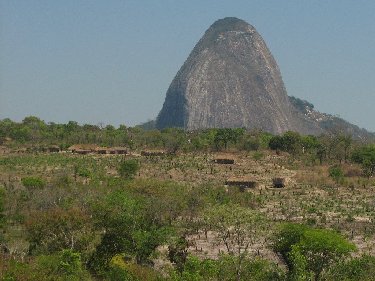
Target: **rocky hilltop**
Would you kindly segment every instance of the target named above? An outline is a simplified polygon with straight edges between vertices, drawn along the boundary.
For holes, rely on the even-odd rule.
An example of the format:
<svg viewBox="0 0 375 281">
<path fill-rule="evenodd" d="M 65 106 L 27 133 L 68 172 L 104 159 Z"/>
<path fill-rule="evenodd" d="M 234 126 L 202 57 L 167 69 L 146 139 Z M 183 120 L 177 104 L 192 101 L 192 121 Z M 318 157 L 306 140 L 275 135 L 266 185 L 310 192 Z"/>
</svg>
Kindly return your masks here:
<svg viewBox="0 0 375 281">
<path fill-rule="evenodd" d="M 165 101 L 156 121 L 156 127 L 160 129 L 168 127 L 180 127 L 190 130 L 210 128 L 224 128 L 244 127 L 248 129 L 260 129 L 276 134 L 291 130 L 306 134 L 319 134 L 328 131 L 321 123 L 328 118 L 317 117 L 318 112 L 313 110 L 299 107 L 294 100 L 288 97 L 277 63 L 260 35 L 254 27 L 242 20 L 231 17 L 218 20 L 212 24 L 199 41 L 173 80 L 167 92 Z"/>
</svg>

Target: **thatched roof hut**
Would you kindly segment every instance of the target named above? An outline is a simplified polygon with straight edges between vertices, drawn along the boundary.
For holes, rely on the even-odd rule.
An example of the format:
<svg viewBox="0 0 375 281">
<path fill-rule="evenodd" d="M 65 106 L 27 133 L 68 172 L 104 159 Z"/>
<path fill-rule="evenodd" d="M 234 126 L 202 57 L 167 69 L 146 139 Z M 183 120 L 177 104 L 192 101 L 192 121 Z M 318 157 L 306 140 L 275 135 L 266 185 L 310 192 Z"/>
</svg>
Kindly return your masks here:
<svg viewBox="0 0 375 281">
<path fill-rule="evenodd" d="M 78 149 L 73 152 L 79 154 L 83 155 L 86 155 L 92 152 L 92 150 L 82 149 Z"/>
<path fill-rule="evenodd" d="M 71 151 L 72 153 L 83 154 L 87 154 L 92 152 L 96 152 L 97 146 L 98 145 L 88 144 L 82 144 L 76 145 L 78 144 L 74 145 L 73 145 L 68 148 L 68 151 Z"/>
<path fill-rule="evenodd" d="M 147 151 L 141 151 L 141 155 L 144 156 L 162 156 L 166 154 L 166 152 L 161 150 L 151 150 Z"/>
<path fill-rule="evenodd" d="M 217 164 L 234 164 L 235 162 L 235 160 L 234 159 L 226 158 L 216 158 L 212 160 L 214 161 L 213 162 Z"/>
<path fill-rule="evenodd" d="M 127 154 L 128 151 L 127 148 L 123 147 L 115 147 L 108 149 L 107 153 L 110 154 L 121 154 L 123 155 Z"/>
<path fill-rule="evenodd" d="M 48 147 L 47 147 L 46 151 L 50 153 L 57 153 L 61 151 L 60 147 L 56 145 L 52 145 Z"/>
<path fill-rule="evenodd" d="M 233 164 L 235 163 L 235 159 L 233 155 L 228 153 L 220 153 L 215 155 L 213 160 L 212 161 L 213 163 L 220 164 Z"/>
<path fill-rule="evenodd" d="M 284 188 L 287 182 L 287 178 L 277 177 L 272 179 L 274 189 L 275 188 Z"/>
<path fill-rule="evenodd" d="M 96 149 L 96 153 L 101 154 L 107 154 L 108 150 L 108 148 L 106 147 L 97 147 Z"/>
<path fill-rule="evenodd" d="M 253 178 L 230 178 L 226 180 L 225 184 L 229 186 L 237 186 L 243 188 L 253 188 L 257 187 L 257 181 Z"/>
</svg>

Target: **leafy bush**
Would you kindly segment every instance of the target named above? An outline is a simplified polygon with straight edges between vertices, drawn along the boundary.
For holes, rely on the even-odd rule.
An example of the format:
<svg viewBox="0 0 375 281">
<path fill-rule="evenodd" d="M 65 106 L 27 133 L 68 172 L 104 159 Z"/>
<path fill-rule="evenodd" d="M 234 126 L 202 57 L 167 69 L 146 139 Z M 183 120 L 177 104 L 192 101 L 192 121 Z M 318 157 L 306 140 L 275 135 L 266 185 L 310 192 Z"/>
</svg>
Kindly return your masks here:
<svg viewBox="0 0 375 281">
<path fill-rule="evenodd" d="M 289 131 L 280 136 L 275 136 L 270 139 L 269 144 L 269 148 L 273 150 L 279 150 L 287 152 L 292 154 L 296 154 L 301 151 L 302 151 L 302 139 L 299 133 Z"/>
<path fill-rule="evenodd" d="M 89 171 L 87 168 L 80 168 L 77 173 L 78 175 L 82 177 L 89 178 L 91 175 L 90 169 Z"/>
<path fill-rule="evenodd" d="M 257 161 L 262 160 L 260 159 L 264 158 L 264 153 L 257 151 L 255 153 L 254 151 L 253 158 L 256 162 Z"/>
<path fill-rule="evenodd" d="M 4 188 L 0 187 L 0 227 L 1 227 L 4 217 L 3 213 L 4 209 L 5 197 L 5 192 Z"/>
<path fill-rule="evenodd" d="M 176 270 L 172 271 L 168 280 L 179 281 L 187 281 L 194 280 L 198 281 L 215 280 L 237 280 L 260 281 L 267 281 L 271 280 L 276 281 L 280 280 L 285 280 L 284 275 L 280 269 L 278 269 L 276 265 L 268 261 L 260 259 L 254 259 L 244 258 L 242 262 L 242 268 L 241 273 L 239 276 L 235 264 L 237 259 L 231 255 L 221 255 L 218 260 L 206 259 L 201 260 L 194 256 L 188 256 L 184 269 L 182 272 Z"/>
<path fill-rule="evenodd" d="M 46 186 L 46 181 L 43 179 L 39 177 L 26 177 L 21 179 L 22 184 L 27 188 L 35 188 L 33 189 L 39 188 L 37 189 L 42 188 Z"/>
<path fill-rule="evenodd" d="M 32 259 L 29 259 L 28 262 L 20 262 L 13 259 L 0 259 L 0 267 L 2 270 L 0 273 L 0 280 L 5 281 L 10 281 L 23 280 L 27 281 L 31 280 L 46 281 L 87 281 L 92 280 L 88 272 L 86 271 L 82 262 L 80 254 L 68 249 L 62 251 L 51 255 L 42 255 Z"/>
<path fill-rule="evenodd" d="M 328 171 L 329 172 L 329 176 L 334 179 L 335 182 L 337 183 L 341 182 L 344 176 L 344 173 L 340 166 L 336 165 L 332 166 L 331 166 Z"/>
<path fill-rule="evenodd" d="M 280 254 L 286 262 L 289 268 L 291 276 L 292 276 L 298 280 L 307 280 L 308 276 L 314 276 L 314 280 L 319 280 L 323 270 L 328 270 L 331 265 L 341 260 L 357 248 L 353 244 L 349 242 L 338 233 L 334 231 L 326 229 L 315 229 L 307 226 L 295 224 L 284 224 L 279 232 L 276 236 L 273 246 L 274 251 Z"/>
<path fill-rule="evenodd" d="M 111 260 L 109 266 L 109 270 L 105 275 L 109 281 L 114 281 L 123 280 L 130 281 L 147 280 L 152 281 L 161 280 L 159 274 L 155 270 L 150 267 L 137 264 L 125 260 L 123 255 L 115 255 Z"/>
<path fill-rule="evenodd" d="M 118 171 L 121 177 L 125 179 L 133 179 L 140 167 L 140 166 L 137 160 L 133 159 L 128 159 L 130 160 L 123 160 L 120 164 Z"/>
<path fill-rule="evenodd" d="M 243 141 L 242 148 L 247 151 L 256 151 L 260 148 L 261 144 L 259 138 L 251 137 L 250 137 Z"/>
<path fill-rule="evenodd" d="M 334 267 L 324 276 L 324 280 L 329 281 L 334 281 L 338 280 L 345 281 L 367 281 L 374 280 L 375 272 L 375 257 L 364 255 L 364 256 L 339 263 L 338 265 Z"/>
<path fill-rule="evenodd" d="M 87 253 L 92 245 L 92 242 L 95 237 L 92 224 L 93 223 L 89 215 L 83 210 L 76 208 L 72 208 L 67 210 L 60 208 L 55 208 L 44 211 L 35 211 L 29 214 L 28 218 L 25 223 L 27 239 L 30 244 L 29 249 L 30 253 L 48 254 L 60 251 L 66 248 L 70 248 L 81 253 Z"/>
<path fill-rule="evenodd" d="M 369 146 L 364 146 L 357 149 L 352 153 L 352 160 L 356 163 L 357 163 L 361 164 L 364 175 L 368 178 L 369 178 L 374 175 L 375 171 L 375 145 L 367 145 Z"/>
<path fill-rule="evenodd" d="M 188 242 L 185 237 L 179 237 L 168 246 L 168 257 L 171 262 L 175 265 L 177 270 L 180 272 L 182 272 L 187 259 L 187 255 L 188 255 L 187 251 L 188 247 Z"/>
<path fill-rule="evenodd" d="M 71 281 L 78 281 L 91 280 L 90 276 L 84 268 L 82 263 L 80 254 L 73 251 L 69 249 L 65 249 L 58 253 L 53 255 L 45 256 L 41 256 L 37 258 L 36 268 L 34 268 L 33 272 L 38 272 L 39 275 L 43 276 L 41 280 Z"/>
<path fill-rule="evenodd" d="M 4 209 L 5 197 L 5 191 L 1 186 L 0 189 L 0 246 L 3 241 L 3 233 L 2 229 L 4 225 L 5 221 L 5 215 L 3 213 Z"/>
<path fill-rule="evenodd" d="M 116 255 L 121 254 L 125 254 L 134 258 L 137 264 L 146 264 L 150 263 L 150 257 L 155 252 L 156 248 L 164 243 L 169 235 L 169 228 L 165 226 L 159 221 L 158 221 L 154 212 L 150 213 L 140 199 L 132 196 L 123 190 L 119 190 L 110 194 L 93 205 L 94 217 L 99 228 L 107 230 L 102 237 L 100 244 L 96 248 L 96 252 L 91 256 L 89 264 L 90 268 L 98 273 L 102 273 L 109 269 L 111 259 Z"/>
</svg>

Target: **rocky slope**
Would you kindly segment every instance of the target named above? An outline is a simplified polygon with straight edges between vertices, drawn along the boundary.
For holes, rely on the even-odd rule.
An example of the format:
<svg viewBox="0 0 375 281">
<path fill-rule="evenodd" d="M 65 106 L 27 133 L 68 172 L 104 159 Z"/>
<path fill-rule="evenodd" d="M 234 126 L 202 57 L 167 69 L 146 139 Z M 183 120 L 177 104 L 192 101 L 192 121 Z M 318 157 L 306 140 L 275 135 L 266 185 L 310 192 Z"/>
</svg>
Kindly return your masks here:
<svg viewBox="0 0 375 281">
<path fill-rule="evenodd" d="M 325 134 L 341 134 L 353 136 L 352 137 L 357 140 L 368 141 L 375 141 L 375 134 L 348 122 L 342 118 L 325 113 L 322 113 L 314 109 L 314 105 L 307 101 L 303 100 L 293 97 L 289 97 L 289 99 L 292 104 L 300 117 L 317 124 Z"/>
</svg>

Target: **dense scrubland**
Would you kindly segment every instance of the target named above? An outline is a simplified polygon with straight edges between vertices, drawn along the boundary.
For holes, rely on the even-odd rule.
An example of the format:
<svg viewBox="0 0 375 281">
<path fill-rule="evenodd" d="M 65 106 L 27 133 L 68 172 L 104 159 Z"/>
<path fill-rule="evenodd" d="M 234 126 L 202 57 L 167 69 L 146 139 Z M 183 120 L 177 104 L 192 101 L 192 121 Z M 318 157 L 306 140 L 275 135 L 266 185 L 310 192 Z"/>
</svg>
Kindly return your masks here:
<svg viewBox="0 0 375 281">
<path fill-rule="evenodd" d="M 180 129 L 146 130 L 140 127 L 79 125 L 76 121 L 65 124 L 46 123 L 36 117 L 28 117 L 19 123 L 6 119 L 0 121 L 0 280 L 375 280 L 375 198 L 374 194 L 375 144 L 353 139 L 339 132 L 333 135 L 303 136 L 291 131 L 277 137 L 260 131 L 247 131 L 243 129 L 213 129 L 189 132 Z M 89 153 L 84 155 L 70 152 L 68 148 L 73 145 L 128 148 L 127 155 Z M 59 148 L 60 152 L 51 152 L 50 146 Z M 229 164 L 222 164 L 218 159 L 227 159 Z M 281 179 L 282 185 L 275 184 L 275 179 Z M 247 182 L 254 183 L 249 188 Z"/>
</svg>

